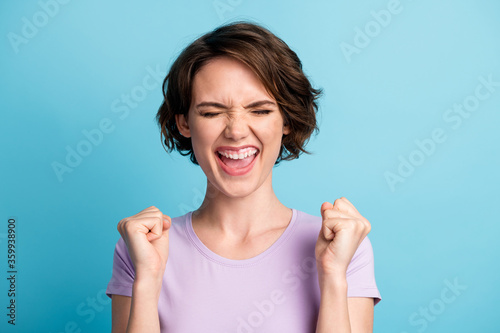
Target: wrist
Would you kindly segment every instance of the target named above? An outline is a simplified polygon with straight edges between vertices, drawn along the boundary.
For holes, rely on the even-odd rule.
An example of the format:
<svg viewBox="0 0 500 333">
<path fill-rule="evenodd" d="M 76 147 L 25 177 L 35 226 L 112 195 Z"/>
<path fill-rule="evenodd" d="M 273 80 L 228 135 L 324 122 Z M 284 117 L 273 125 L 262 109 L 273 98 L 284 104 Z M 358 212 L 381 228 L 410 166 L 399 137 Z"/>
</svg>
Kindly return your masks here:
<svg viewBox="0 0 500 333">
<path fill-rule="evenodd" d="M 137 270 L 134 280 L 134 286 L 136 286 L 140 288 L 148 287 L 151 289 L 160 289 L 162 284 L 164 272 L 138 271 Z"/>
<path fill-rule="evenodd" d="M 135 273 L 134 284 L 137 283 L 149 285 L 161 285 L 163 278 L 164 273 L 154 272 L 149 272 L 139 271 Z"/>
<path fill-rule="evenodd" d="M 328 290 L 332 291 L 333 290 L 340 291 L 347 290 L 347 283 L 346 274 L 341 272 L 336 273 L 319 273 L 318 276 L 320 289 L 321 291 Z"/>
<path fill-rule="evenodd" d="M 161 291 L 162 281 L 157 279 L 149 278 L 135 278 L 132 289 L 133 296 L 135 297 L 139 296 L 140 298 L 149 299 L 153 299 L 158 300 Z"/>
<path fill-rule="evenodd" d="M 317 265 L 318 277 L 333 280 L 341 280 L 346 278 L 347 271 L 347 267 L 339 266 L 334 267 L 330 266 L 326 268 L 318 264 Z"/>
<path fill-rule="evenodd" d="M 155 268 L 147 267 L 137 267 L 135 271 L 135 277 L 134 281 L 145 281 L 149 283 L 161 283 L 162 280 L 165 272 L 165 267 L 167 266 L 164 266 Z"/>
</svg>

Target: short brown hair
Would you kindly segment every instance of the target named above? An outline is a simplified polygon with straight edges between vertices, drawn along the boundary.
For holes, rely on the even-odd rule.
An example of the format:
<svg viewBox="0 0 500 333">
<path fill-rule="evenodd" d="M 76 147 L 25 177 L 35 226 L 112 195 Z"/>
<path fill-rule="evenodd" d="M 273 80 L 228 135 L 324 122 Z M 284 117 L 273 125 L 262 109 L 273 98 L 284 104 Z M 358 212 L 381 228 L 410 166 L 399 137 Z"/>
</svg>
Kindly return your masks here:
<svg viewBox="0 0 500 333">
<path fill-rule="evenodd" d="M 315 100 L 321 95 L 321 89 L 314 89 L 302 69 L 302 64 L 296 53 L 290 49 L 286 43 L 266 29 L 256 24 L 247 22 L 236 22 L 221 26 L 197 39 L 183 50 L 171 67 L 162 85 L 164 100 L 155 116 L 160 128 L 164 146 L 170 152 L 175 149 L 183 156 L 189 155 L 192 162 L 198 164 L 192 148 L 191 139 L 181 135 L 177 127 L 175 119 L 175 114 L 182 114 L 187 117 L 191 102 L 193 81 L 194 77 L 204 64 L 208 61 L 220 56 L 228 56 L 236 59 L 249 66 L 263 84 L 270 95 L 274 97 L 283 115 L 284 123 L 290 127 L 290 133 L 283 136 L 281 149 L 276 164 L 283 160 L 291 160 L 299 157 L 302 152 L 307 153 L 305 146 L 312 133 L 318 130 L 316 119 L 316 114 L 318 106 Z"/>
</svg>

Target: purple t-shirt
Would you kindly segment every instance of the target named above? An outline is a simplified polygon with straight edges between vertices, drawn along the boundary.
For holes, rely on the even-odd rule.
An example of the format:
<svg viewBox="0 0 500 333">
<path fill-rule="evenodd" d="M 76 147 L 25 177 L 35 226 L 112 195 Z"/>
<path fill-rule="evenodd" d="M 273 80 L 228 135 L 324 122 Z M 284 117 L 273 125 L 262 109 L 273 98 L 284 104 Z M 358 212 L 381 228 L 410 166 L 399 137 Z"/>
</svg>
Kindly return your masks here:
<svg viewBox="0 0 500 333">
<path fill-rule="evenodd" d="M 278 240 L 262 253 L 252 258 L 241 260 L 234 260 L 221 257 L 210 250 L 202 243 L 193 230 L 191 220 L 191 212 L 179 217 L 173 218 L 169 236 L 169 255 L 164 275 L 158 306 L 161 332 L 234 332 L 238 333 L 269 332 L 305 333 L 315 331 L 320 301 L 320 293 L 315 258 L 315 246 L 322 223 L 322 218 L 293 209 L 292 220 Z M 382 299 L 375 283 L 373 252 L 369 239 L 365 238 L 358 248 L 347 270 L 348 297 L 373 297 L 376 304 Z M 108 297 L 114 294 L 131 296 L 135 273 L 125 242 L 120 238 L 115 248 L 112 277 L 106 291 Z"/>
</svg>

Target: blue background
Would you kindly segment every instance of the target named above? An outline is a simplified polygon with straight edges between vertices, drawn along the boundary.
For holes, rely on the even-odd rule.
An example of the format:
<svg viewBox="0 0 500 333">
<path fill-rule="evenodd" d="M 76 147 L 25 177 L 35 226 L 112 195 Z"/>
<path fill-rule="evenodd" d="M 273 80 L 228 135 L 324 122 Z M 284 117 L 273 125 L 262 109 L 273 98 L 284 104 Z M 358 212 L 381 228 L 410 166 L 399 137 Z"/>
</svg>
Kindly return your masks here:
<svg viewBox="0 0 500 333">
<path fill-rule="evenodd" d="M 307 146 L 314 153 L 280 165 L 274 171 L 274 188 L 284 204 L 318 216 L 321 203 L 345 195 L 372 224 L 371 238 L 375 254 L 376 278 L 383 300 L 375 309 L 375 332 L 498 332 L 499 222 L 498 216 L 500 89 L 500 1 L 353 1 L 265 1 L 261 0 L 181 1 L 71 1 L 54 7 L 54 0 L 6 2 L 0 3 L 0 58 L 1 212 L 0 237 L 1 257 L 1 332 L 110 332 L 111 305 L 102 295 L 111 275 L 113 249 L 119 237 L 116 227 L 118 221 L 153 204 L 172 217 L 198 207 L 206 184 L 202 171 L 176 152 L 169 156 L 163 150 L 154 117 L 162 98 L 160 85 L 149 77 L 149 71 L 166 71 L 179 52 L 195 38 L 225 22 L 246 19 L 265 25 L 297 52 L 312 83 L 326 92 L 320 101 L 320 132 Z M 7 325 L 7 218 L 17 218 L 17 326 Z M 62 175 L 54 171 L 54 163 L 66 164 L 68 149 L 79 149 L 86 154 Z M 90 145 L 83 131 L 98 129 L 103 120 L 108 131 Z M 466 117 L 447 111 L 464 102 L 474 109 Z M 433 130 L 441 131 L 441 140 L 429 146 Z M 400 179 L 391 185 L 386 179 L 388 172 Z M 488 88 L 480 82 L 489 78 L 497 83 Z M 415 142 L 428 142 L 427 154 Z M 451 289 L 448 284 L 459 284 L 461 289 Z M 476 87 L 483 99 L 475 99 Z M 135 98 L 127 105 L 126 94 Z"/>
</svg>

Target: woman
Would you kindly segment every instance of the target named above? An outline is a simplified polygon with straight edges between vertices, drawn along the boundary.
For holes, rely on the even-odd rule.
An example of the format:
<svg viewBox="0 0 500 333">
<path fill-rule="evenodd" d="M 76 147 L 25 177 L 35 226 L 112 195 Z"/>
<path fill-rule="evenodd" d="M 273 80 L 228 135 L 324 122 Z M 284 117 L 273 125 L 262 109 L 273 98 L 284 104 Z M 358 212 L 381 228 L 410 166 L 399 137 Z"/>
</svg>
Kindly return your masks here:
<svg viewBox="0 0 500 333">
<path fill-rule="evenodd" d="M 172 219 L 153 206 L 119 222 L 118 229 L 121 235 L 115 250 L 113 274 L 106 293 L 112 298 L 112 332 L 368 332 L 372 330 L 374 305 L 380 300 L 374 277 L 372 248 L 367 236 L 371 225 L 345 197 L 321 204 L 321 218 L 286 207 L 277 199 L 272 186 L 272 169 L 275 164 L 298 157 L 316 126 L 316 99 L 321 92 L 313 89 L 303 72 L 299 58 L 284 42 L 262 27 L 248 23 L 234 23 L 219 28 L 199 38 L 185 49 L 174 63 L 164 82 L 164 101 L 157 115 L 166 147 L 190 156 L 192 162 L 200 165 L 207 178 L 206 197 L 197 210 Z"/>
</svg>

